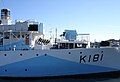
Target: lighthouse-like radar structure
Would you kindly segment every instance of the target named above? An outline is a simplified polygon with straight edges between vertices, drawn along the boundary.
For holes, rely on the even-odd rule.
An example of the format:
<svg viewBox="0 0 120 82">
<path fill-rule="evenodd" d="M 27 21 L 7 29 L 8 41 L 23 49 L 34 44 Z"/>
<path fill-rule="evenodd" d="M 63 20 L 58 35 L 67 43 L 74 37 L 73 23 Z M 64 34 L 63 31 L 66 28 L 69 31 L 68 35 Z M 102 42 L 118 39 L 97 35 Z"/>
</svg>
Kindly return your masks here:
<svg viewBox="0 0 120 82">
<path fill-rule="evenodd" d="M 0 23 L 3 25 L 10 25 L 11 23 L 10 10 L 8 9 L 1 9 L 1 19 Z"/>
</svg>

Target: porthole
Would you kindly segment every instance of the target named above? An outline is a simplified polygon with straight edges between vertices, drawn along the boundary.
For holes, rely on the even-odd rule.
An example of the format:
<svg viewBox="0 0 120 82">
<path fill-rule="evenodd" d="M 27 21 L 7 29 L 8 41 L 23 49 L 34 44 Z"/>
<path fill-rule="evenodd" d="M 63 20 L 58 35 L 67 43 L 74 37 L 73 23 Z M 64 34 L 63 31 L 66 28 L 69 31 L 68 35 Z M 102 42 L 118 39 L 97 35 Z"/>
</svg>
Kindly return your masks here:
<svg viewBox="0 0 120 82">
<path fill-rule="evenodd" d="M 7 56 L 7 54 L 4 54 L 4 56 Z"/>
<path fill-rule="evenodd" d="M 19 55 L 22 56 L 22 54 Z"/>
<path fill-rule="evenodd" d="M 71 52 L 68 53 L 71 54 Z"/>
<path fill-rule="evenodd" d="M 82 52 L 79 53 L 82 54 Z"/>
<path fill-rule="evenodd" d="M 28 71 L 26 68 L 25 71 Z"/>
<path fill-rule="evenodd" d="M 39 54 L 36 54 L 37 57 Z"/>
<path fill-rule="evenodd" d="M 6 68 L 4 71 L 7 72 Z"/>
<path fill-rule="evenodd" d="M 103 51 L 100 52 L 103 53 Z"/>
<path fill-rule="evenodd" d="M 47 54 L 44 55 L 47 56 Z"/>
</svg>

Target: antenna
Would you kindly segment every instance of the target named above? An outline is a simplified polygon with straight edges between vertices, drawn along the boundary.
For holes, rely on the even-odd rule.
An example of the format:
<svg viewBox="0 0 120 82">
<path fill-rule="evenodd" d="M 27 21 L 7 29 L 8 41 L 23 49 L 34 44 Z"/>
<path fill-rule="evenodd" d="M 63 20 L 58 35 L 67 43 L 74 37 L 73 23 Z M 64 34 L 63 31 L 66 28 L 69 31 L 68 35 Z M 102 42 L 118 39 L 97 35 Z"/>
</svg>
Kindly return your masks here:
<svg viewBox="0 0 120 82">
<path fill-rule="evenodd" d="M 57 29 L 56 27 L 55 34 L 56 34 L 55 39 L 55 44 L 57 40 Z"/>
<path fill-rule="evenodd" d="M 50 41 L 52 38 L 52 28 L 51 27 L 49 32 L 50 34 Z"/>
</svg>

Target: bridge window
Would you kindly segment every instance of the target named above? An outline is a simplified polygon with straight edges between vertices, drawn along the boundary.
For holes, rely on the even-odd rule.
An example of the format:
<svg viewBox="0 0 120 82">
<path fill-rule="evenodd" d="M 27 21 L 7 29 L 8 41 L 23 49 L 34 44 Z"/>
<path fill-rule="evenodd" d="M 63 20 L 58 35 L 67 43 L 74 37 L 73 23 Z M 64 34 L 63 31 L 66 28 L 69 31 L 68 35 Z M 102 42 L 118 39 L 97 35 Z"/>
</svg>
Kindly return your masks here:
<svg viewBox="0 0 120 82">
<path fill-rule="evenodd" d="M 33 25 L 29 25 L 28 30 L 29 31 L 38 31 L 38 25 L 36 24 L 31 24 Z"/>
</svg>

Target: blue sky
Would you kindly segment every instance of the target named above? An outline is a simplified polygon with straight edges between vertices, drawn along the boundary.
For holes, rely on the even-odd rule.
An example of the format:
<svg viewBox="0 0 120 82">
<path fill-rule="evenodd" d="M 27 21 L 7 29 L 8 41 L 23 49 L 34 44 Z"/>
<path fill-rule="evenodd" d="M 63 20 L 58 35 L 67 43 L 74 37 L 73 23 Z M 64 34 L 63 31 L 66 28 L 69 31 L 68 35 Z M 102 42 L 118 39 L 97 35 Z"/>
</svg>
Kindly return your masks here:
<svg viewBox="0 0 120 82">
<path fill-rule="evenodd" d="M 11 11 L 11 16 L 13 20 L 19 19 L 26 20 L 30 19 L 34 19 L 40 22 L 43 22 L 44 24 L 44 29 L 45 35 L 46 33 L 49 38 L 50 34 L 50 30 L 52 30 L 53 35 L 56 27 L 58 30 L 58 34 L 62 33 L 65 29 L 76 29 L 78 33 L 90 33 L 91 37 L 90 35 L 91 41 L 97 40 L 95 41 L 97 41 L 116 38 L 114 39 L 120 39 L 120 0 L 4 0 L 2 1 L 0 0 L 0 8 L 9 8 Z"/>
</svg>

